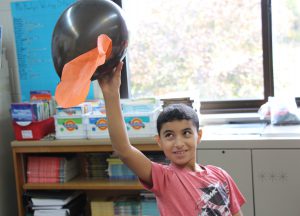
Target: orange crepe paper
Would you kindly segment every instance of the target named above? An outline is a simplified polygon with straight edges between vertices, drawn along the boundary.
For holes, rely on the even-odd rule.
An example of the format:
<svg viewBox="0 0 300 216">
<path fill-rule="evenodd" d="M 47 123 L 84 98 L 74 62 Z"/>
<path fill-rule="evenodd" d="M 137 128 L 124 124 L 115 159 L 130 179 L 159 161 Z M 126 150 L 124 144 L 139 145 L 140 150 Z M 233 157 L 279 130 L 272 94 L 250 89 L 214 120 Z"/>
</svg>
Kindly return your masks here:
<svg viewBox="0 0 300 216">
<path fill-rule="evenodd" d="M 58 105 L 65 108 L 77 105 L 85 101 L 87 95 L 89 91 L 91 80 L 90 80 L 97 68 L 105 63 L 106 59 L 108 59 L 111 53 L 112 49 L 112 42 L 110 38 L 105 34 L 101 34 L 98 38 L 97 43 L 97 47 L 77 57 L 66 64 L 64 66 L 61 78 L 61 81 L 58 85 L 56 89 L 55 96 Z"/>
</svg>

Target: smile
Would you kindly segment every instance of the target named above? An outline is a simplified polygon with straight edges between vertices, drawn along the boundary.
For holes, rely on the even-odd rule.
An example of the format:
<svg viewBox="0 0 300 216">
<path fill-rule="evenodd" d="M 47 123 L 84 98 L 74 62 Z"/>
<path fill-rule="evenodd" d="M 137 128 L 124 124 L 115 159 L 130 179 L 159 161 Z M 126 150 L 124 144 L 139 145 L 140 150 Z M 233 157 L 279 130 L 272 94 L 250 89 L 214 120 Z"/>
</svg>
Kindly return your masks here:
<svg viewBox="0 0 300 216">
<path fill-rule="evenodd" d="M 184 154 L 187 150 L 180 150 L 182 151 L 178 151 L 172 152 L 175 154 L 180 155 Z"/>
</svg>

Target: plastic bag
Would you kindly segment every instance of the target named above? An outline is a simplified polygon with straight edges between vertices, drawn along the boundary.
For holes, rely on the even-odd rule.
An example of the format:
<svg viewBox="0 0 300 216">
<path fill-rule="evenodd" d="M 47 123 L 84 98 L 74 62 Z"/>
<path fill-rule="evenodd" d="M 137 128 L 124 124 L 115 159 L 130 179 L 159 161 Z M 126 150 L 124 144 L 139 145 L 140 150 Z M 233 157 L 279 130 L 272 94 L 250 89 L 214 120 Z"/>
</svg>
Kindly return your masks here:
<svg viewBox="0 0 300 216">
<path fill-rule="evenodd" d="M 270 120 L 271 124 L 275 125 L 294 124 L 300 124 L 300 113 L 298 109 L 297 110 L 297 105 L 295 99 L 296 98 L 285 97 L 287 98 L 269 97 L 268 102 L 262 105 L 258 112 L 259 112 L 260 116 L 261 119 L 265 119 L 270 118 Z"/>
</svg>

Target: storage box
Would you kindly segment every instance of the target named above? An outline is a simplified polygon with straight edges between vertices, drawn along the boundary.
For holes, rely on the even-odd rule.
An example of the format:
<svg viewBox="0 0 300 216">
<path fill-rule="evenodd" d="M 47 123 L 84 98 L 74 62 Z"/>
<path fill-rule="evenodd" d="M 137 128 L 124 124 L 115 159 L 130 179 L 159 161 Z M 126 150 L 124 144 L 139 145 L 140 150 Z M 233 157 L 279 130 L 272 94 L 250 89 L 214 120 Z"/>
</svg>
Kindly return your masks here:
<svg viewBox="0 0 300 216">
<path fill-rule="evenodd" d="M 55 129 L 54 122 L 54 118 L 52 117 L 50 118 L 45 120 L 33 122 L 13 122 L 13 126 L 16 140 L 39 140 L 50 133 L 54 133 Z"/>
<path fill-rule="evenodd" d="M 107 119 L 105 115 L 96 115 L 92 114 L 94 115 L 88 115 L 87 118 L 87 138 L 90 139 L 105 138 L 109 138 L 108 127 L 107 123 Z"/>
<path fill-rule="evenodd" d="M 65 116 L 60 116 L 56 115 L 55 118 L 55 128 L 56 138 L 59 139 L 82 139 L 87 138 L 86 129 L 85 117 L 84 115 L 70 116 L 71 117 Z"/>
<path fill-rule="evenodd" d="M 156 127 L 156 121 L 160 110 L 158 109 L 157 109 L 151 112 L 139 113 L 135 113 L 129 114 L 131 113 L 124 114 L 124 118 L 129 137 L 146 137 L 153 136 L 157 134 Z"/>
<path fill-rule="evenodd" d="M 156 120 L 159 113 L 159 108 L 151 112 L 129 113 L 124 114 L 124 119 L 129 137 L 146 137 L 153 136 L 157 133 L 156 130 Z M 93 113 L 86 116 L 87 120 L 87 138 L 90 139 L 105 138 L 109 138 L 109 135 L 106 115 L 94 114 Z"/>
</svg>

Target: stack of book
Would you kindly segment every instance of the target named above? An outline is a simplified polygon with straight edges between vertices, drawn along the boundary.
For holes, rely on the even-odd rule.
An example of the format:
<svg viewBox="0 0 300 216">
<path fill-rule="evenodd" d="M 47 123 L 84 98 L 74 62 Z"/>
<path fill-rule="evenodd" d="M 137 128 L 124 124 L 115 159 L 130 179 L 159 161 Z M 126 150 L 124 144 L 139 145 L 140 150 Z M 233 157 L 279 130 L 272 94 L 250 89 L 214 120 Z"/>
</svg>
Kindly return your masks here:
<svg viewBox="0 0 300 216">
<path fill-rule="evenodd" d="M 114 216 L 114 202 L 111 200 L 95 199 L 97 200 L 92 200 L 90 206 L 91 204 L 91 216 Z"/>
<path fill-rule="evenodd" d="M 140 203 L 136 198 L 128 197 L 119 197 L 114 203 L 114 215 L 117 216 L 129 216 L 127 215 L 134 216 L 138 216 L 142 215 L 142 212 Z"/>
<path fill-rule="evenodd" d="M 109 154 L 107 153 L 87 153 L 83 155 L 82 160 L 83 172 L 86 177 L 91 178 L 106 178 L 108 177 L 107 172 L 108 164 L 106 160 L 109 156 Z"/>
<path fill-rule="evenodd" d="M 188 97 L 184 97 L 182 98 L 173 98 L 165 99 L 161 99 L 163 102 L 163 108 L 171 104 L 175 104 L 182 103 L 187 105 L 193 108 L 193 106 L 194 100 L 192 100 Z"/>
<path fill-rule="evenodd" d="M 109 179 L 128 180 L 133 180 L 137 179 L 137 176 L 118 158 L 116 158 L 112 156 L 113 157 L 111 157 L 107 159 L 108 163 L 108 173 Z"/>
<path fill-rule="evenodd" d="M 159 215 L 159 211 L 157 206 L 156 199 L 154 194 L 148 191 L 143 191 L 140 193 L 141 199 L 141 203 L 142 215 L 145 216 L 154 216 Z"/>
<path fill-rule="evenodd" d="M 78 191 L 74 192 L 66 191 L 35 191 L 30 193 L 26 195 L 30 198 L 32 208 L 33 216 L 81 216 L 85 215 L 86 199 L 86 195 Z"/>
<path fill-rule="evenodd" d="M 122 197 L 118 197 L 107 199 L 109 200 L 101 199 L 96 199 L 91 201 L 91 216 L 138 216 L 142 215 L 142 212 L 140 202 L 137 198 L 129 196 L 120 196 Z"/>
<path fill-rule="evenodd" d="M 150 160 L 161 164 L 167 165 L 170 163 L 170 159 L 169 161 L 165 156 L 163 152 L 146 152 L 145 154 Z"/>
<path fill-rule="evenodd" d="M 156 199 L 154 194 L 150 192 L 146 191 L 142 191 L 139 196 L 133 196 L 129 195 L 125 196 L 106 198 L 94 198 L 91 202 L 91 216 L 141 216 L 139 215 L 148 216 L 155 216 L 159 215 L 159 211 L 156 203 Z"/>
<path fill-rule="evenodd" d="M 79 161 L 77 157 L 73 156 L 29 156 L 27 160 L 27 183 L 63 183 L 68 181 L 78 175 L 80 171 L 79 166 Z"/>
</svg>

